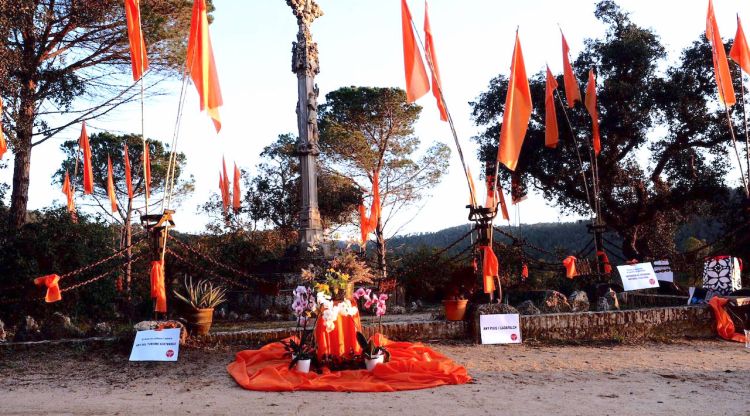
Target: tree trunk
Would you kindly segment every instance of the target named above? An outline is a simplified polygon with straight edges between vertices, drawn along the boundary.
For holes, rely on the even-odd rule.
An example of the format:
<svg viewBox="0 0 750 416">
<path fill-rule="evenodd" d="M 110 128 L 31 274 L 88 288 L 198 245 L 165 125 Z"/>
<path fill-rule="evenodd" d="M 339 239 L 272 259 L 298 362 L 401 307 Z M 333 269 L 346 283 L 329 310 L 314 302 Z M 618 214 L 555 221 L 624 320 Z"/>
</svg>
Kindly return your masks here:
<svg viewBox="0 0 750 416">
<path fill-rule="evenodd" d="M 377 253 L 378 267 L 380 271 L 381 275 L 383 279 L 387 278 L 386 247 L 386 245 L 381 218 L 378 218 L 376 230 L 377 248 Z"/>
<path fill-rule="evenodd" d="M 36 85 L 34 81 L 27 81 L 21 89 L 19 112 L 16 121 L 16 139 L 14 145 L 14 165 L 13 186 L 9 216 L 9 224 L 12 229 L 18 229 L 26 222 L 30 177 L 31 146 L 35 116 L 35 107 L 33 97 Z"/>
</svg>

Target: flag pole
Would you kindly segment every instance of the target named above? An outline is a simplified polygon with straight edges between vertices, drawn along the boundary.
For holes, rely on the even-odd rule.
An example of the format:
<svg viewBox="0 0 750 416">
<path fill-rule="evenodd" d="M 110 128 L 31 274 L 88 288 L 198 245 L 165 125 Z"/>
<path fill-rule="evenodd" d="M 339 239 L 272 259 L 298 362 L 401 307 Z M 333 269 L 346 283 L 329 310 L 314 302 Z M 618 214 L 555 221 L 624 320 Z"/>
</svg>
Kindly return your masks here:
<svg viewBox="0 0 750 416">
<path fill-rule="evenodd" d="M 574 131 L 566 108 L 565 107 L 558 89 L 555 89 L 555 93 L 563 111 L 569 132 L 574 140 L 577 158 L 579 162 L 581 176 L 583 181 L 585 191 L 588 203 L 592 213 L 592 218 L 593 220 L 594 209 L 591 198 L 589 190 L 588 181 L 586 178 L 585 171 L 582 160 L 579 147 L 579 143 L 578 138 Z"/>
<path fill-rule="evenodd" d="M 748 128 L 748 123 L 746 106 L 745 93 L 745 79 L 741 68 L 740 67 L 741 90 L 742 103 L 743 115 L 743 119 L 745 130 L 746 152 L 747 163 L 748 175 L 750 175 L 750 134 Z"/>
</svg>

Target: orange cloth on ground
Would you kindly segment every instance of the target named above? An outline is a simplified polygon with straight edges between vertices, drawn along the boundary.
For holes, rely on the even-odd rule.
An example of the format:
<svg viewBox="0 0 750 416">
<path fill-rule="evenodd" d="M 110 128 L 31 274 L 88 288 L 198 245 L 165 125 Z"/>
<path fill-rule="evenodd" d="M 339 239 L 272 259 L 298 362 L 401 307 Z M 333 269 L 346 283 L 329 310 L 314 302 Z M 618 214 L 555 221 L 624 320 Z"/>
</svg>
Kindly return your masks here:
<svg viewBox="0 0 750 416">
<path fill-rule="evenodd" d="M 304 390 L 317 391 L 388 392 L 421 389 L 453 384 L 464 384 L 472 380 L 465 368 L 439 353 L 419 343 L 393 342 L 379 334 L 375 334 L 375 344 L 386 346 L 391 354 L 391 362 L 377 365 L 372 372 L 364 370 L 350 370 L 333 372 L 325 368 L 321 375 L 314 372 L 304 374 L 288 369 L 290 361 L 281 343 L 271 343 L 257 350 L 245 350 L 237 353 L 235 361 L 227 366 L 227 370 L 239 385 L 247 390 L 266 391 L 297 391 Z"/>
<path fill-rule="evenodd" d="M 333 331 L 327 332 L 325 327 L 325 323 L 323 319 L 318 319 L 314 332 L 317 348 L 317 354 L 319 358 L 328 355 L 339 357 L 347 356 L 352 351 L 356 354 L 361 354 L 361 349 L 356 338 L 357 331 L 361 331 L 361 324 L 359 314 L 352 316 L 343 316 L 339 314 Z"/>
<path fill-rule="evenodd" d="M 164 277 L 164 260 L 159 261 L 151 261 L 151 268 L 150 278 L 151 282 L 151 298 L 156 300 L 155 312 L 167 313 L 166 298 L 166 291 Z"/>
<path fill-rule="evenodd" d="M 563 260 L 563 265 L 566 269 L 566 277 L 570 279 L 573 279 L 576 275 L 577 277 L 577 273 L 575 265 L 576 259 L 574 256 L 569 256 Z"/>
<path fill-rule="evenodd" d="M 724 339 L 727 340 L 735 341 L 744 343 L 746 340 L 744 335 L 735 332 L 735 326 L 725 309 L 726 305 L 729 301 L 727 298 L 714 297 L 709 300 L 709 305 L 712 309 L 716 320 L 716 330 L 719 336 Z"/>
<path fill-rule="evenodd" d="M 58 284 L 60 277 L 56 274 L 51 274 L 34 279 L 34 284 L 38 286 L 46 285 L 47 291 L 45 297 L 45 302 L 50 303 L 56 302 L 61 300 L 61 293 Z"/>
</svg>

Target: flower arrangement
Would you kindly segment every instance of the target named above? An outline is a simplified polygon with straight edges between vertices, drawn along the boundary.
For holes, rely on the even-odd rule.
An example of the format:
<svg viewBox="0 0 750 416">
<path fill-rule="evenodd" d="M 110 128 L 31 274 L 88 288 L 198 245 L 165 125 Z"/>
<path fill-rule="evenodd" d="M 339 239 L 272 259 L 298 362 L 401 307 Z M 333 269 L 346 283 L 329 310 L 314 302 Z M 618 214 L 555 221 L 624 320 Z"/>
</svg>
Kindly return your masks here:
<svg viewBox="0 0 750 416">
<path fill-rule="evenodd" d="M 287 354 L 291 356 L 291 361 L 289 365 L 289 369 L 293 368 L 299 361 L 310 360 L 315 360 L 315 349 L 313 344 L 309 342 L 310 334 L 303 332 L 302 336 L 297 340 L 293 338 L 282 342 L 287 353 Z"/>
<path fill-rule="evenodd" d="M 381 356 L 385 357 L 383 362 L 390 362 L 390 352 L 383 346 L 375 346 L 375 345 L 372 339 L 368 340 L 362 332 L 357 332 L 357 340 L 359 344 L 362 349 L 362 354 L 365 359 L 372 360 L 378 359 Z"/>
</svg>

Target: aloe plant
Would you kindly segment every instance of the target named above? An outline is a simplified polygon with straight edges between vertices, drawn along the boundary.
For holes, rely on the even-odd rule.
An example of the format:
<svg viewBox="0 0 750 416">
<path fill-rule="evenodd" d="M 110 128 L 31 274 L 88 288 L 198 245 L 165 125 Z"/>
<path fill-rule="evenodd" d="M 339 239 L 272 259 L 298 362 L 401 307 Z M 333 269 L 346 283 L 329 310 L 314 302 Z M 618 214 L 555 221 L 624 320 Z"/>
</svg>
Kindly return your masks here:
<svg viewBox="0 0 750 416">
<path fill-rule="evenodd" d="M 186 277 L 183 284 L 184 294 L 177 291 L 173 291 L 174 295 L 180 300 L 197 309 L 203 309 L 214 308 L 226 301 L 226 289 L 219 285 L 215 285 L 207 280 L 203 280 L 193 283 L 192 277 Z"/>
<path fill-rule="evenodd" d="M 385 355 L 384 362 L 390 362 L 390 352 L 383 346 L 375 346 L 375 345 L 372 339 L 368 340 L 362 332 L 357 332 L 357 339 L 358 343 L 362 349 L 362 355 L 367 359 L 372 359 L 376 358 L 381 354 Z"/>
</svg>

